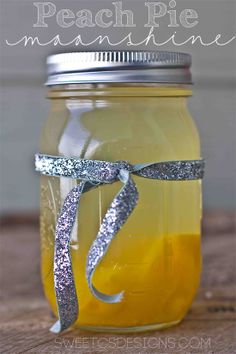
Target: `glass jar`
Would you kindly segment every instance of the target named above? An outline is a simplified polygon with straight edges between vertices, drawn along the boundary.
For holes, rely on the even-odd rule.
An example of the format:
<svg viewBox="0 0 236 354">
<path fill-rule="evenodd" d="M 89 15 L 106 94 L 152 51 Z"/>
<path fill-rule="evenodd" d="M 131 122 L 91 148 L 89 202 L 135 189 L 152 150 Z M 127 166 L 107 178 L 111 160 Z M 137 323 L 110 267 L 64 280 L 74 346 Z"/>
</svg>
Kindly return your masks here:
<svg viewBox="0 0 236 354">
<path fill-rule="evenodd" d="M 189 309 L 198 288 L 201 269 L 200 234 L 201 211 L 201 181 L 167 181 L 142 178 L 133 175 L 139 194 L 139 201 L 134 211 L 112 242 L 94 275 L 94 285 L 101 291 L 110 295 L 124 289 L 125 293 L 122 302 L 111 304 L 102 302 L 91 294 L 86 281 L 86 257 L 104 216 L 112 200 L 120 188 L 120 182 L 100 186 L 82 196 L 78 216 L 73 229 L 70 247 L 75 281 L 79 302 L 79 314 L 75 326 L 86 329 L 107 331 L 128 332 L 162 328 L 176 324 L 181 321 Z M 122 57 L 111 58 L 99 53 L 101 60 L 98 64 L 92 55 L 99 55 L 91 53 L 60 54 L 49 58 L 49 97 L 51 101 L 51 111 L 42 131 L 40 152 L 44 154 L 96 160 L 114 161 L 125 160 L 133 165 L 161 161 L 191 160 L 200 159 L 200 148 L 198 132 L 187 108 L 187 98 L 191 95 L 191 91 L 186 85 L 190 80 L 190 58 L 186 55 L 157 52 L 155 57 L 148 62 L 143 59 L 147 53 L 141 51 L 130 59 L 125 51 Z M 41 229 L 42 279 L 45 293 L 54 313 L 57 314 L 57 309 L 53 276 L 54 236 L 58 215 L 67 194 L 79 181 L 63 177 L 41 176 Z M 88 55 L 90 60 L 81 62 L 81 55 Z"/>
</svg>

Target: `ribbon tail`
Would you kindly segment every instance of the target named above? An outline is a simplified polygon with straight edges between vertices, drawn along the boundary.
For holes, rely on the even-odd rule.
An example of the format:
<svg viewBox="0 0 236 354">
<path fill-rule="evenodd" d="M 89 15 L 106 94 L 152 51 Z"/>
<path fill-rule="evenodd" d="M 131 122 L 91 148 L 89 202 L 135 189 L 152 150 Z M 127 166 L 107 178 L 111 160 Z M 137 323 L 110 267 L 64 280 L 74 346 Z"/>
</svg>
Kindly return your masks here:
<svg viewBox="0 0 236 354">
<path fill-rule="evenodd" d="M 72 267 L 72 263 L 70 249 L 71 234 L 76 217 L 78 205 L 83 191 L 86 186 L 86 182 L 83 181 L 71 190 L 68 194 L 65 200 L 57 222 L 55 236 L 54 267 L 54 285 L 56 296 L 59 320 L 51 327 L 50 331 L 54 333 L 59 333 L 68 328 L 77 320 L 79 309 Z"/>
<path fill-rule="evenodd" d="M 138 192 L 135 184 L 130 175 L 129 170 L 121 169 L 118 177 L 124 185 L 112 202 L 103 220 L 96 238 L 93 243 L 90 249 L 87 257 L 86 272 L 87 281 L 92 294 L 98 299 L 107 303 L 115 303 L 120 302 L 123 296 L 123 291 L 117 294 L 109 295 L 103 293 L 97 290 L 92 283 L 92 277 L 98 265 L 107 251 L 112 240 L 127 220 L 137 204 L 138 198 Z"/>
</svg>

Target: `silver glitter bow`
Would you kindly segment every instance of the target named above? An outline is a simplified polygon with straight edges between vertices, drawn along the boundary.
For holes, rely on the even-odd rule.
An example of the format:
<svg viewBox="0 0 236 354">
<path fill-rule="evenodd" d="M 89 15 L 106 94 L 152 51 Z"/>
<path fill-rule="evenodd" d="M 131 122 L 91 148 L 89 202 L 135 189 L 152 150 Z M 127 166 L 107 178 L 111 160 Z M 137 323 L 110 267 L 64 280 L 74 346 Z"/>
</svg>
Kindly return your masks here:
<svg viewBox="0 0 236 354">
<path fill-rule="evenodd" d="M 82 193 L 86 192 L 100 185 L 113 183 L 119 180 L 123 183 L 123 186 L 113 200 L 105 215 L 100 227 L 98 234 L 92 244 L 87 256 L 86 271 L 86 276 L 90 290 L 95 297 L 104 302 L 109 303 L 116 303 L 122 300 L 123 292 L 111 295 L 103 294 L 95 288 L 92 282 L 93 275 L 99 263 L 107 251 L 112 240 L 126 221 L 136 206 L 138 199 L 138 192 L 135 184 L 130 174 L 152 179 L 175 181 L 203 179 L 204 170 L 204 160 L 171 161 L 145 164 L 131 165 L 125 161 L 112 162 L 63 157 L 58 157 L 47 155 L 37 154 L 35 157 L 35 165 L 36 171 L 48 176 L 65 177 L 82 180 L 81 182 L 70 191 L 66 197 L 57 222 L 55 236 L 54 271 L 54 284 L 57 302 L 59 320 L 52 326 L 51 332 L 58 333 L 68 328 L 77 320 L 79 311 L 78 302 L 72 268 L 72 264 L 70 252 L 70 242 L 73 226 L 76 219 L 77 211 Z"/>
</svg>

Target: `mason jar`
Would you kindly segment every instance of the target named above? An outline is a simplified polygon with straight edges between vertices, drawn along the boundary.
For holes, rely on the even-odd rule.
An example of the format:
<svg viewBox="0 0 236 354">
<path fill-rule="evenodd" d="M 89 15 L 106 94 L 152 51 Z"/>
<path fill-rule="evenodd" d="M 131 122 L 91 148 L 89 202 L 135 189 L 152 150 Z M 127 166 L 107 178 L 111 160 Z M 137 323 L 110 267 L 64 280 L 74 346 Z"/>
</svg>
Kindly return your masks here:
<svg viewBox="0 0 236 354">
<path fill-rule="evenodd" d="M 52 156 L 69 157 L 79 159 L 110 161 L 127 161 L 133 165 L 167 161 L 199 160 L 201 155 L 198 132 L 187 106 L 187 99 L 192 95 L 190 66 L 191 58 L 189 54 L 166 52 L 143 52 L 78 52 L 53 55 L 48 58 L 48 97 L 51 102 L 50 112 L 41 134 L 40 153 Z M 73 229 L 71 234 L 70 253 L 79 305 L 79 315 L 73 326 L 89 330 L 123 332 L 143 331 L 168 327 L 179 323 L 188 311 L 198 288 L 201 269 L 200 235 L 201 231 L 201 180 L 158 180 L 132 175 L 139 194 L 137 206 L 112 241 L 110 247 L 97 267 L 93 280 L 95 287 L 105 294 L 112 294 L 124 289 L 124 298 L 118 303 L 107 303 L 98 299 L 91 293 L 86 278 L 86 257 L 102 223 L 103 218 L 113 199 L 121 187 L 120 182 L 102 184 L 82 195 Z M 57 317 L 57 304 L 54 286 L 54 249 L 56 224 L 64 201 L 69 192 L 79 183 L 79 179 L 42 175 L 41 180 L 41 214 L 40 219 L 42 280 L 45 294 L 54 313 Z"/>
</svg>

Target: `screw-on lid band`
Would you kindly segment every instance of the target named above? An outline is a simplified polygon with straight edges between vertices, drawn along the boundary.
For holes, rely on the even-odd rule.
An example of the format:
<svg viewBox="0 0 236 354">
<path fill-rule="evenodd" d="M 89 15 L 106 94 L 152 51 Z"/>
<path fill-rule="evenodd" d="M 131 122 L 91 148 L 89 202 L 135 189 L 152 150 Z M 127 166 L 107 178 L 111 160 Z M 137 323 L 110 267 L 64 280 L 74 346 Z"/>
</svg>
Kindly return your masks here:
<svg viewBox="0 0 236 354">
<path fill-rule="evenodd" d="M 137 82 L 156 83 L 166 83 L 187 84 L 191 83 L 191 74 L 190 70 L 191 62 L 191 55 L 184 53 L 157 51 L 109 51 L 105 52 L 99 51 L 95 52 L 83 52 L 63 53 L 49 56 L 47 60 L 48 74 L 48 79 L 46 84 L 49 86 L 56 85 L 80 83 L 111 83 L 128 82 L 133 83 Z"/>
</svg>

